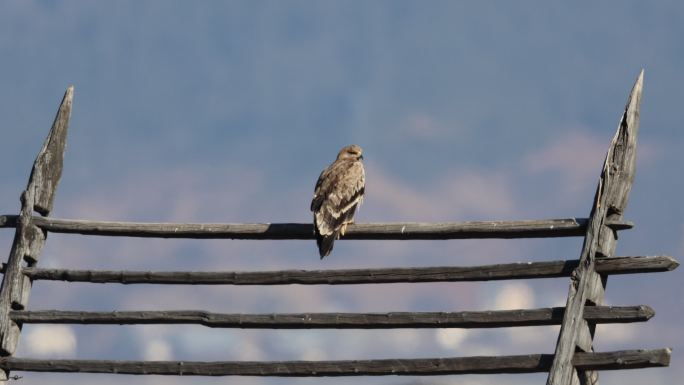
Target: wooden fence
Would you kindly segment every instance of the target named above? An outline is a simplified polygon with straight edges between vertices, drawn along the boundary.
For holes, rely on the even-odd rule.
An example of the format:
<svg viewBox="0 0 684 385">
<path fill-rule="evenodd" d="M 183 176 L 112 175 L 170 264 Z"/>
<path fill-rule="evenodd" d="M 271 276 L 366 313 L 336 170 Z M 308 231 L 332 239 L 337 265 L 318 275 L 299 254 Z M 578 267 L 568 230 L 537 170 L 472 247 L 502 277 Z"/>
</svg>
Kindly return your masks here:
<svg viewBox="0 0 684 385">
<path fill-rule="evenodd" d="M 617 232 L 633 226 L 622 218 L 633 181 L 643 75 L 642 70 L 632 90 L 618 128 L 607 153 L 589 218 L 580 218 L 522 221 L 497 221 L 438 223 L 400 223 L 358 224 L 350 226 L 344 239 L 389 239 L 394 240 L 431 239 L 585 237 L 579 259 L 528 263 L 514 263 L 467 267 L 450 266 L 434 267 L 321 270 L 187 272 L 79 270 L 38 268 L 40 253 L 49 232 L 131 237 L 249 239 L 313 239 L 312 224 L 211 224 L 110 222 L 58 219 L 49 217 L 62 168 L 65 143 L 73 96 L 73 87 L 67 90 L 49 135 L 35 161 L 27 188 L 21 196 L 20 215 L 0 215 L 0 228 L 16 228 L 15 238 L 6 264 L 0 293 L 0 371 L 6 380 L 11 371 L 117 373 L 123 374 L 285 376 L 444 375 L 448 374 L 549 372 L 547 385 L 598 384 L 597 371 L 669 365 L 670 349 L 594 352 L 592 343 L 597 323 L 647 322 L 655 313 L 646 305 L 614 307 L 603 304 L 608 275 L 670 271 L 679 264 L 670 256 L 614 256 Z M 288 329 L 317 328 L 352 329 L 425 328 L 485 328 L 548 325 L 562 325 L 554 353 L 504 356 L 365 360 L 252 362 L 244 361 L 191 362 L 179 361 L 48 360 L 14 357 L 22 326 L 28 323 L 76 324 L 198 324 L 211 327 Z M 276 285 L 298 284 L 325 285 L 476 281 L 545 278 L 571 277 L 566 307 L 493 311 L 364 313 L 248 314 L 221 314 L 202 311 L 139 311 L 99 312 L 51 310 L 41 311 L 26 310 L 33 280 L 131 284 Z"/>
</svg>

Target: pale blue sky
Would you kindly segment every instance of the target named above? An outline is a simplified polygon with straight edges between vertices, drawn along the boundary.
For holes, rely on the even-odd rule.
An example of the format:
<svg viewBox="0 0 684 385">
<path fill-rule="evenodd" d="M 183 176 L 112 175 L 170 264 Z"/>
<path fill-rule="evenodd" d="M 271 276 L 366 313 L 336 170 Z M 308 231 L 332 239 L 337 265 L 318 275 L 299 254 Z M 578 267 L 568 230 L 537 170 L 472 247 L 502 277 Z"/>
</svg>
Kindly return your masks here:
<svg viewBox="0 0 684 385">
<path fill-rule="evenodd" d="M 356 143 L 364 147 L 368 178 L 367 197 L 358 221 L 440 221 L 587 216 L 604 154 L 639 69 L 646 69 L 637 174 L 626 217 L 638 226 L 620 238 L 619 255 L 670 254 L 681 260 L 684 230 L 680 147 L 684 146 L 680 114 L 684 97 L 684 3 L 624 1 L 557 3 L 536 2 L 362 1 L 166 1 L 69 2 L 9 0 L 0 4 L 0 180 L 0 213 L 16 213 L 19 196 L 66 86 L 76 87 L 64 172 L 53 214 L 57 217 L 144 221 L 309 222 L 308 205 L 316 177 L 344 144 Z M 331 258 L 319 262 L 313 242 L 165 241 L 50 236 L 41 265 L 66 267 L 211 270 L 467 264 L 577 258 L 581 240 L 537 241 L 339 242 Z M 551 351 L 555 331 L 468 331 L 464 335 L 431 331 L 287 332 L 210 330 L 198 327 L 91 327 L 61 330 L 75 339 L 73 347 L 53 356 L 135 359 L 165 357 L 172 359 L 277 359 L 445 356 Z M 532 293 L 533 301 L 518 305 L 549 306 L 562 303 L 568 288 L 565 280 L 543 280 L 515 286 L 507 283 L 298 288 L 149 287 L 36 283 L 30 307 L 99 310 L 194 308 L 230 312 L 458 310 L 483 309 L 517 303 L 522 295 Z M 671 368 L 605 374 L 602 384 L 673 383 L 684 375 L 684 339 L 680 333 L 684 288 L 682 270 L 670 273 L 610 278 L 607 301 L 616 305 L 650 303 L 658 314 L 649 323 L 598 330 L 598 349 L 675 347 Z M 115 376 L 25 374 L 24 383 L 119 383 Z M 315 383 L 311 380 L 135 378 L 131 383 Z M 544 376 L 468 376 L 471 384 L 544 382 Z M 414 379 L 388 377 L 363 380 L 380 384 L 408 383 Z M 0 246 L 9 253 L 11 231 L 0 232 Z M 423 383 L 454 383 L 459 377 L 422 379 Z M 326 383 L 343 385 L 359 380 L 337 378 Z M 26 327 L 23 336 L 39 335 L 36 328 Z M 29 354 L 25 338 L 19 354 Z"/>
</svg>

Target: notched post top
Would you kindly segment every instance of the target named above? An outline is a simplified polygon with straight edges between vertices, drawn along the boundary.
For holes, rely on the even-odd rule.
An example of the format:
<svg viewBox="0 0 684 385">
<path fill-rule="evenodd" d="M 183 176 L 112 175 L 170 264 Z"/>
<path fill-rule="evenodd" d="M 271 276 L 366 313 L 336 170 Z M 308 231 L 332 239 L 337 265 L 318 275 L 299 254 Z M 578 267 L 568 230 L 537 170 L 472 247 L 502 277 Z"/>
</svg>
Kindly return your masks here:
<svg viewBox="0 0 684 385">
<path fill-rule="evenodd" d="M 611 183 L 604 184 L 607 209 L 607 220 L 617 220 L 622 218 L 631 189 L 635 172 L 637 139 L 640 120 L 640 108 L 644 74 L 642 68 L 631 91 L 628 99 L 616 133 L 612 141 L 611 146 L 606 158 L 602 179 L 610 179 Z"/>
<path fill-rule="evenodd" d="M 54 199 L 54 194 L 62 172 L 63 166 L 63 160 L 66 142 L 66 137 L 71 113 L 74 87 L 71 86 L 67 88 L 49 134 L 42 147 L 34 163 L 31 175 L 27 189 L 34 188 L 34 210 L 42 215 L 47 216 L 51 211 Z"/>
</svg>

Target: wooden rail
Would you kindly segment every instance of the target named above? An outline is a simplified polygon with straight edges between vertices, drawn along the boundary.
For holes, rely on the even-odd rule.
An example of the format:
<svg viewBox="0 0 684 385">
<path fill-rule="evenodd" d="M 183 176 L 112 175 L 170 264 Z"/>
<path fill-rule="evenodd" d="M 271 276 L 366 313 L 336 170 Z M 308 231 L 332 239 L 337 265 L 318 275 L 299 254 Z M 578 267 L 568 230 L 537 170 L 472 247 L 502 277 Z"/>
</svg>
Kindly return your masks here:
<svg viewBox="0 0 684 385">
<path fill-rule="evenodd" d="M 294 270 L 246 272 L 236 271 L 208 272 L 168 271 L 164 272 L 140 271 L 72 270 L 66 269 L 26 268 L 22 273 L 33 280 L 42 280 L 78 282 L 135 284 L 248 285 L 283 285 L 290 284 L 319 285 L 401 283 L 475 281 L 568 277 L 578 266 L 578 260 L 515 263 L 460 267 L 445 266 L 439 267 L 383 268 L 368 269 Z M 679 266 L 678 262 L 670 256 L 633 256 L 597 260 L 596 271 L 602 274 L 627 274 L 671 271 Z"/>
<path fill-rule="evenodd" d="M 226 314 L 192 310 L 162 311 L 131 311 L 97 312 L 48 310 L 36 311 L 12 311 L 9 318 L 18 323 L 101 324 L 197 324 L 215 328 L 286 329 L 341 329 L 416 328 L 495 328 L 502 327 L 559 325 L 563 319 L 564 307 L 550 308 L 489 311 L 437 312 L 350 313 L 249 314 Z M 596 323 L 619 323 L 642 322 L 649 320 L 656 313 L 646 305 L 617 307 L 605 306 L 588 308 L 584 316 L 586 320 Z"/>
<path fill-rule="evenodd" d="M 228 376 L 325 377 L 336 376 L 420 375 L 479 374 L 510 373 L 532 373 L 548 371 L 554 356 L 546 354 L 531 354 L 527 355 L 410 359 L 356 360 L 344 361 L 301 361 L 255 362 L 242 361 L 222 362 L 162 361 L 61 360 L 43 360 L 19 358 L 0 358 L 0 368 L 7 371 L 12 370 L 42 372 L 65 372 L 169 375 Z M 571 362 L 575 367 L 587 370 L 614 370 L 669 366 L 671 349 L 659 349 L 657 350 L 631 350 L 596 353 L 576 353 Z"/>
<path fill-rule="evenodd" d="M 349 225 L 343 239 L 360 240 L 434 240 L 438 239 L 527 238 L 572 237 L 583 236 L 587 230 L 587 218 L 566 218 L 558 219 L 507 221 L 482 221 L 431 223 L 373 223 Z M 214 239 L 244 239 L 267 240 L 298 239 L 303 240 L 314 239 L 312 224 L 286 223 L 262 224 L 192 223 L 145 223 L 79 220 L 33 217 L 33 223 L 43 230 L 56 233 L 69 233 L 87 235 L 139 237 Z M 1 215 L 0 226 L 10 228 L 17 226 L 17 215 Z M 609 224 L 616 230 L 630 229 L 634 225 L 630 222 L 620 221 Z"/>
</svg>

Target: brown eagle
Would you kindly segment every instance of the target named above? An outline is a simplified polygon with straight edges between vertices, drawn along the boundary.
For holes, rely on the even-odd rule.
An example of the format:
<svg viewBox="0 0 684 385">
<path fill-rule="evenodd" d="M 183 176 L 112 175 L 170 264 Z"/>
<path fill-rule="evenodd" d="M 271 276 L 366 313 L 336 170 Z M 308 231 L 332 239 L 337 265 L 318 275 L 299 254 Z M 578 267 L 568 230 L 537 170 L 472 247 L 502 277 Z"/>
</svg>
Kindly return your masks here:
<svg viewBox="0 0 684 385">
<path fill-rule="evenodd" d="M 321 173 L 316 184 L 314 194 L 310 208 L 313 213 L 314 230 L 321 259 L 331 253 L 335 240 L 344 235 L 347 225 L 354 222 L 355 210 L 363 198 L 365 186 L 365 174 L 363 165 L 361 161 L 363 159 L 361 146 L 355 145 L 349 145 L 341 149 L 336 160 Z"/>
</svg>

